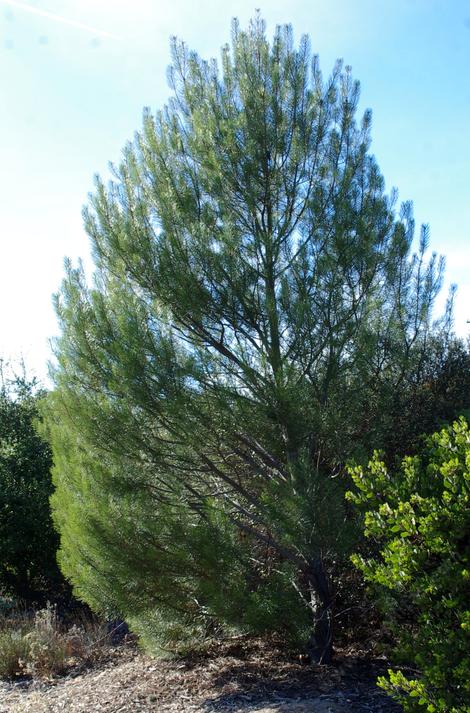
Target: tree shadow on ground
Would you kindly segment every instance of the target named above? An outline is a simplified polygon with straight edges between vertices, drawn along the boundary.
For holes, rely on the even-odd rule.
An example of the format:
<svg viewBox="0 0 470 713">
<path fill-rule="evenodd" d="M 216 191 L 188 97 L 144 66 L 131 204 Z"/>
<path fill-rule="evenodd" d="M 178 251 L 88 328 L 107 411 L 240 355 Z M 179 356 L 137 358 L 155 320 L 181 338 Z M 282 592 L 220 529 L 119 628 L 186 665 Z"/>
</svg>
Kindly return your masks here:
<svg viewBox="0 0 470 713">
<path fill-rule="evenodd" d="M 384 672 L 386 662 L 380 659 L 345 656 L 337 656 L 334 666 L 302 665 L 297 658 L 276 647 L 251 648 L 243 643 L 228 648 L 217 660 L 217 668 L 210 670 L 210 690 L 219 693 L 204 702 L 204 710 L 241 709 L 254 712 L 270 705 L 278 713 L 337 713 L 344 712 L 392 713 L 399 712 L 402 708 L 391 701 L 375 684 L 378 675 Z"/>
</svg>

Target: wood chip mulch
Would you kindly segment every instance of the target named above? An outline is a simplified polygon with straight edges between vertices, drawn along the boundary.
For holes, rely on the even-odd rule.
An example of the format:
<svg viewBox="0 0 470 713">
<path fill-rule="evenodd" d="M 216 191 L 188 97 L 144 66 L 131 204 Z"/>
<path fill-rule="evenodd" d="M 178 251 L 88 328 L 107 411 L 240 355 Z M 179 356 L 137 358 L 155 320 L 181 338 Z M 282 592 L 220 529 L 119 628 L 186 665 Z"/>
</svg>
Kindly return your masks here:
<svg viewBox="0 0 470 713">
<path fill-rule="evenodd" d="M 241 638 L 213 645 L 202 653 L 171 660 L 152 659 L 137 650 L 134 646 L 124 645 L 113 649 L 110 658 L 91 670 L 72 669 L 67 676 L 46 681 L 0 682 L 0 713 L 96 713 L 103 711 L 110 713 L 212 713 L 220 712 L 247 713 L 397 713 L 402 710 L 375 686 L 375 680 L 386 668 L 386 662 L 361 655 L 338 651 L 334 667 L 303 665 L 285 652 L 279 643 Z"/>
</svg>

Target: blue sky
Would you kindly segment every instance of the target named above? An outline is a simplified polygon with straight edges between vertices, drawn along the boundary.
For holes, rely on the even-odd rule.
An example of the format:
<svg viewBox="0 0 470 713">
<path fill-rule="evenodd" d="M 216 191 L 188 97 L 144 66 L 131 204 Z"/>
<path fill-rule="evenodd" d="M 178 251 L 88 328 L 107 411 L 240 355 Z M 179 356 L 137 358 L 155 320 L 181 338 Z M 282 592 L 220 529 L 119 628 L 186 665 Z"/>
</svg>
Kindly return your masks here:
<svg viewBox="0 0 470 713">
<path fill-rule="evenodd" d="M 50 354 L 48 339 L 58 331 L 50 297 L 61 283 L 64 256 L 88 258 L 88 239 L 82 228 L 81 208 L 92 188 L 93 173 L 107 175 L 108 161 L 118 161 L 122 147 L 140 125 L 143 106 L 160 107 L 167 99 L 166 68 L 169 62 L 169 36 L 177 35 L 204 56 L 218 56 L 220 46 L 230 39 L 230 19 L 236 15 L 244 25 L 259 6 L 271 33 L 277 23 L 292 22 L 296 36 L 308 32 L 325 74 L 329 72 L 335 59 L 342 56 L 362 85 L 362 108 L 373 108 L 373 150 L 389 187 L 398 187 L 400 200 L 414 200 L 416 222 L 431 224 L 431 248 L 447 256 L 447 283 L 458 283 L 455 330 L 464 337 L 469 333 L 470 305 L 470 0 L 268 0 L 264 2 L 189 0 L 35 0 L 0 0 L 0 79 L 3 99 L 0 103 L 0 357 L 13 358 L 23 355 L 30 370 L 43 379 Z"/>
</svg>

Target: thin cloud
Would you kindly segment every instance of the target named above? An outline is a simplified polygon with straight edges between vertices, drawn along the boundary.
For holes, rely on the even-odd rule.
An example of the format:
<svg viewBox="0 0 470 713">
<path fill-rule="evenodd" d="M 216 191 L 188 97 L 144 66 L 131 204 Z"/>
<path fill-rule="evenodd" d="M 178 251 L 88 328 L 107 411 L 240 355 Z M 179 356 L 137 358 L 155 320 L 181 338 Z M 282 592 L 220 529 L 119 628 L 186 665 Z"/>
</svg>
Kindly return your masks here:
<svg viewBox="0 0 470 713">
<path fill-rule="evenodd" d="M 121 39 L 113 34 L 106 31 L 95 28 L 86 24 L 57 15 L 28 4 L 15 0 L 0 0 L 5 4 L 36 15 L 44 17 L 58 23 L 65 24 L 76 28 L 81 29 L 96 35 L 113 39 Z"/>
</svg>

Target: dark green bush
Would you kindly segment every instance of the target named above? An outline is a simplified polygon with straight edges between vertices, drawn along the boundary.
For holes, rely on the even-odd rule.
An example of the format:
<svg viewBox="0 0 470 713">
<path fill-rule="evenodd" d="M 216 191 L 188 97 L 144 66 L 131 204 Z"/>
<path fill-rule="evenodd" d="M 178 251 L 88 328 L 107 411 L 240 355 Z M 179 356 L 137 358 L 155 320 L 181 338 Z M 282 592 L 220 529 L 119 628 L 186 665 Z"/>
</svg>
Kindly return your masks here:
<svg viewBox="0 0 470 713">
<path fill-rule="evenodd" d="M 470 559 L 470 518 L 469 499 L 470 477 L 470 430 L 467 422 L 462 418 L 451 426 L 429 437 L 421 457 L 405 457 L 399 472 L 390 472 L 376 452 L 367 469 L 359 467 L 350 470 L 357 489 L 347 495 L 364 513 L 365 536 L 376 541 L 379 554 L 370 560 L 356 554 L 354 562 L 377 591 L 381 605 L 389 618 L 398 642 L 397 653 L 402 660 L 415 665 L 421 674 L 410 676 L 401 671 L 390 670 L 388 677 L 379 679 L 379 685 L 404 705 L 406 711 L 423 711 L 453 713 L 470 712 L 470 613 L 469 609 Z"/>
<path fill-rule="evenodd" d="M 36 432 L 35 421 L 39 419 L 38 406 L 43 394 L 37 390 L 35 382 L 24 378 L 14 378 L 0 382 L 0 594 L 28 601 L 44 601 L 64 585 L 56 561 L 58 538 L 53 528 L 49 503 L 52 487 L 50 471 L 52 460 L 50 445 Z"/>
<path fill-rule="evenodd" d="M 425 352 L 415 368 L 394 392 L 387 407 L 383 410 L 383 434 L 380 446 L 388 456 L 388 463 L 397 462 L 407 455 L 417 454 L 423 442 L 423 434 L 431 434 L 465 413 L 470 409 L 470 354 L 468 346 L 460 339 L 443 334 L 438 337 L 429 340 Z"/>
</svg>

